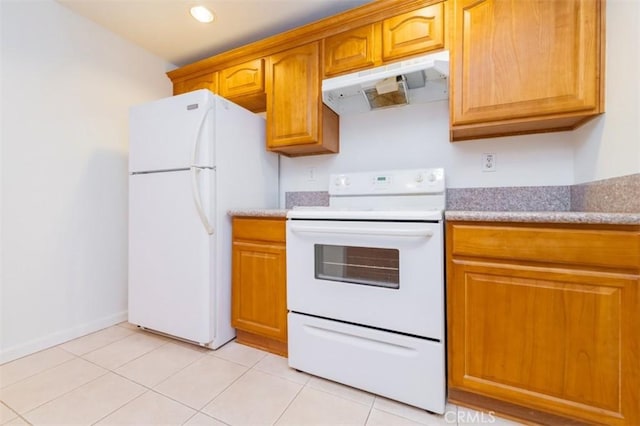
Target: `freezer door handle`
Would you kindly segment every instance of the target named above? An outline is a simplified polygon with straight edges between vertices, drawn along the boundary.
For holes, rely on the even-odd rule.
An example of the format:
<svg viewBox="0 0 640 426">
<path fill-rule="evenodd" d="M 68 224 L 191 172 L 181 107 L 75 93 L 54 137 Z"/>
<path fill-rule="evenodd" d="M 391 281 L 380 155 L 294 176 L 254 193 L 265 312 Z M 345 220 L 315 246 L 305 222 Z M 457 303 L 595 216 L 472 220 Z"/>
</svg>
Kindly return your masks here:
<svg viewBox="0 0 640 426">
<path fill-rule="evenodd" d="M 211 236 L 214 232 L 214 230 L 210 224 L 205 211 L 204 211 L 200 194 L 200 188 L 198 182 L 198 176 L 200 169 L 196 167 L 191 167 L 192 187 L 192 191 L 193 197 L 197 212 L 204 227 L 207 233 Z"/>
<path fill-rule="evenodd" d="M 193 152 L 191 166 L 199 166 L 197 161 L 199 141 L 200 141 L 205 122 L 210 110 L 213 110 L 213 107 L 209 107 L 204 111 L 200 122 L 198 126 L 198 130 L 196 134 L 193 146 Z"/>
</svg>

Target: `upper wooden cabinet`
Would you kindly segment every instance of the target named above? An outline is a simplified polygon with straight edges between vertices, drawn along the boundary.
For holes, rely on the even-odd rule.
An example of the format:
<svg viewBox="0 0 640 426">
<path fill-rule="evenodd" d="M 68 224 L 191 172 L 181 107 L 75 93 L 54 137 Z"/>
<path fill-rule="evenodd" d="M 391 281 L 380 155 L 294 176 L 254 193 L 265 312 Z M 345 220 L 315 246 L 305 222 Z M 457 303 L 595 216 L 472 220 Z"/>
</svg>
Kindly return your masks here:
<svg viewBox="0 0 640 426">
<path fill-rule="evenodd" d="M 266 100 L 264 72 L 264 59 L 260 58 L 224 69 L 219 72 L 219 89 L 220 95 L 231 100 L 240 105 L 254 112 L 264 111 L 266 107 Z"/>
<path fill-rule="evenodd" d="M 330 76 L 337 75 L 343 73 L 380 65 L 381 61 L 381 25 L 378 23 L 364 26 L 328 37 L 324 39 L 324 76 Z"/>
<path fill-rule="evenodd" d="M 323 104 L 321 93 L 320 62 L 320 47 L 317 41 L 273 55 L 268 59 L 267 86 L 267 149 L 284 155 L 292 156 L 338 152 L 338 116 Z"/>
<path fill-rule="evenodd" d="M 429 51 L 443 48 L 445 44 L 445 26 L 444 3 L 437 4 L 406 13 L 382 21 L 382 61 L 389 61 Z"/>
<path fill-rule="evenodd" d="M 488 0 L 453 0 L 453 44 L 452 49 L 450 107 L 452 140 L 572 129 L 603 112 L 604 4 L 600 0 L 532 1 Z"/>
<path fill-rule="evenodd" d="M 386 61 L 393 62 L 405 57 L 415 56 L 430 50 L 444 47 L 444 2 L 437 0 L 376 0 L 344 12 L 187 65 L 167 73 L 174 85 L 174 94 L 205 87 L 254 112 L 267 111 L 267 149 L 289 156 L 313 155 L 339 152 L 339 117 L 321 102 L 321 79 L 326 75 L 334 75 L 379 65 Z M 259 69 L 264 66 L 264 73 L 262 78 Z M 264 85 L 263 92 L 259 88 L 262 80 Z"/>
<path fill-rule="evenodd" d="M 177 95 L 201 89 L 208 89 L 214 93 L 218 93 L 218 72 L 211 72 L 174 82 L 173 90 L 173 94 Z"/>
<path fill-rule="evenodd" d="M 353 71 L 369 68 L 433 50 L 445 48 L 445 26 L 444 3 L 440 3 L 415 10 L 374 23 L 336 34 L 324 39 L 324 76 L 333 76 Z"/>
</svg>

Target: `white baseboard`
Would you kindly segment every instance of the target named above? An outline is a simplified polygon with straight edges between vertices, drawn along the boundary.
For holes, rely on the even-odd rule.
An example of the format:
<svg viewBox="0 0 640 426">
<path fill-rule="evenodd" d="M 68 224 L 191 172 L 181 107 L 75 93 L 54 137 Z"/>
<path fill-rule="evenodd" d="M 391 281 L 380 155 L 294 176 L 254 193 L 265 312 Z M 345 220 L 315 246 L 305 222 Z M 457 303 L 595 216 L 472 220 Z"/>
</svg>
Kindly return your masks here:
<svg viewBox="0 0 640 426">
<path fill-rule="evenodd" d="M 85 335 L 114 325 L 127 320 L 128 316 L 128 311 L 123 311 L 111 315 L 94 320 L 90 322 L 71 327 L 63 330 L 56 331 L 47 335 L 19 344 L 9 348 L 0 350 L 0 364 L 2 364 L 16 359 L 51 347 Z"/>
</svg>

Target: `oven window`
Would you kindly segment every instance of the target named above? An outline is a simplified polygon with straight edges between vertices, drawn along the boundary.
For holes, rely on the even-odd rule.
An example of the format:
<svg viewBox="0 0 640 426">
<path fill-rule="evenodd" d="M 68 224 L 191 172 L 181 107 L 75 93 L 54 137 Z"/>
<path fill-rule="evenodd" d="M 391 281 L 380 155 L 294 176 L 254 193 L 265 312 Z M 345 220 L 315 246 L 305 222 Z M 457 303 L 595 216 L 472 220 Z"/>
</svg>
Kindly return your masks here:
<svg viewBox="0 0 640 426">
<path fill-rule="evenodd" d="M 399 251 L 395 249 L 389 249 L 331 245 L 315 244 L 315 277 L 319 279 L 395 289 L 399 289 Z"/>
</svg>

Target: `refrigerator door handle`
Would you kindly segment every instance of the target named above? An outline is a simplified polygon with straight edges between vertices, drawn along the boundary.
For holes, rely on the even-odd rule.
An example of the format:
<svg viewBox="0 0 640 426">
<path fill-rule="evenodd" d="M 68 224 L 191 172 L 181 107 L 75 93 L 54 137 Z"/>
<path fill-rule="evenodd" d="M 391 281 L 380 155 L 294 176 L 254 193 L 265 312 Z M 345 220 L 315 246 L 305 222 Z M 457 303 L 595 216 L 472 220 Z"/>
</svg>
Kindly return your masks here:
<svg viewBox="0 0 640 426">
<path fill-rule="evenodd" d="M 198 126 L 198 131 L 197 131 L 193 146 L 193 152 L 191 166 L 201 166 L 197 162 L 198 158 L 197 158 L 199 142 L 201 138 L 203 128 L 207 118 L 209 112 L 213 110 L 213 107 L 210 107 L 205 110 L 203 114 L 200 122 Z"/>
<path fill-rule="evenodd" d="M 192 192 L 195 205 L 200 219 L 207 233 L 211 236 L 214 232 L 214 229 L 210 224 L 208 219 L 206 213 L 203 208 L 200 193 L 200 189 L 198 183 L 198 176 L 200 169 L 196 167 L 191 167 L 192 187 Z"/>
</svg>

